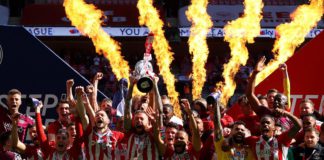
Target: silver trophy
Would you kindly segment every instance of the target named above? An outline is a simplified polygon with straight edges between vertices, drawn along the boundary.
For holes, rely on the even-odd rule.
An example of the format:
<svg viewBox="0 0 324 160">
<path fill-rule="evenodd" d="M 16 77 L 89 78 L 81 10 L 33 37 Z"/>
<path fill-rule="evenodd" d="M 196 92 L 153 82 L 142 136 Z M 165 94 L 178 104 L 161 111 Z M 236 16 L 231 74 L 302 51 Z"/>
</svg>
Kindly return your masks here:
<svg viewBox="0 0 324 160">
<path fill-rule="evenodd" d="M 137 83 L 137 87 L 139 90 L 140 91 L 144 93 L 147 93 L 151 91 L 153 87 L 153 80 L 154 74 L 152 65 L 149 61 L 145 60 L 141 60 L 136 63 L 135 68 L 134 74 L 136 79 L 138 80 Z"/>
</svg>

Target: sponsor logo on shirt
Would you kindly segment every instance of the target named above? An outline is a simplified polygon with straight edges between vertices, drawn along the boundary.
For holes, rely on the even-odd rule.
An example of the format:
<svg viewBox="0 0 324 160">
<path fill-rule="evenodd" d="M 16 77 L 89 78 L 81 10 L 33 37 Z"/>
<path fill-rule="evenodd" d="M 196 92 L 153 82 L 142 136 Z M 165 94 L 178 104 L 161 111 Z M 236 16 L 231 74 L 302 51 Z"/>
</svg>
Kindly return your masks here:
<svg viewBox="0 0 324 160">
<path fill-rule="evenodd" d="M 11 123 L 9 123 L 3 122 L 3 125 L 6 132 L 9 131 L 11 131 L 12 127 Z"/>
</svg>

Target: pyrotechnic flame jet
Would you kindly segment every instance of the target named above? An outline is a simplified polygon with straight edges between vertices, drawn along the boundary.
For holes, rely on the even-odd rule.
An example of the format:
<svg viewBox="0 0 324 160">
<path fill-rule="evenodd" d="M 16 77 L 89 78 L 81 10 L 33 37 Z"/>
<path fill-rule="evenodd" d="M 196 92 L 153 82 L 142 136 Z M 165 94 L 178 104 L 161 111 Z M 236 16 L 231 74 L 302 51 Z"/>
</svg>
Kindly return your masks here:
<svg viewBox="0 0 324 160">
<path fill-rule="evenodd" d="M 235 74 L 239 71 L 241 65 L 245 65 L 247 61 L 249 56 L 248 51 L 246 47 L 246 43 L 254 43 L 254 38 L 260 34 L 261 29 L 260 22 L 262 18 L 261 12 L 262 14 L 263 5 L 262 0 L 245 0 L 244 5 L 245 7 L 243 16 L 235 20 L 228 23 L 224 28 L 225 32 L 225 41 L 229 42 L 230 47 L 231 51 L 231 58 L 228 63 L 224 65 L 224 72 L 223 70 L 224 83 L 219 83 L 215 86 L 221 86 L 222 93 L 220 99 L 223 104 L 227 104 L 228 100 L 234 93 L 236 87 L 236 83 L 234 81 Z"/>
<path fill-rule="evenodd" d="M 111 38 L 103 29 L 101 26 L 104 16 L 103 12 L 95 7 L 94 5 L 85 3 L 83 0 L 65 0 L 64 3 L 65 11 L 67 16 L 70 20 L 73 26 L 74 26 L 80 31 L 82 35 L 88 36 L 92 41 L 95 47 L 98 54 L 103 54 L 109 61 L 113 72 L 116 76 L 118 80 L 122 78 L 129 78 L 129 70 L 128 62 L 124 60 L 121 54 L 120 47 L 119 43 Z"/>
<path fill-rule="evenodd" d="M 201 98 L 201 94 L 203 86 L 206 80 L 206 73 L 205 64 L 208 57 L 209 51 L 206 39 L 208 33 L 213 24 L 210 17 L 207 12 L 207 8 L 208 0 L 192 0 L 191 4 L 186 12 L 187 17 L 192 24 L 190 31 L 190 36 L 188 41 L 189 47 L 189 51 L 192 56 L 193 68 L 192 66 L 193 74 L 192 73 L 193 84 L 192 91 L 193 99 Z"/>
<path fill-rule="evenodd" d="M 302 5 L 297 8 L 291 15 L 292 20 L 291 22 L 282 24 L 276 27 L 277 38 L 276 38 L 274 46 L 272 51 L 274 54 L 274 58 L 267 65 L 264 70 L 259 73 L 256 78 L 256 86 L 277 69 L 279 65 L 287 61 L 294 54 L 295 50 L 300 44 L 304 42 L 306 36 L 317 24 L 320 21 L 323 14 L 323 0 L 311 0 L 309 5 Z"/>
<path fill-rule="evenodd" d="M 163 26 L 163 21 L 158 17 L 160 17 L 157 10 L 153 5 L 153 0 L 139 0 L 137 4 L 137 9 L 138 7 L 140 13 L 139 20 L 140 25 L 146 25 L 149 29 L 154 35 L 153 47 L 155 56 L 156 58 L 160 73 L 163 77 L 163 79 L 166 84 L 167 91 L 174 109 L 175 115 L 181 118 L 181 112 L 179 103 L 178 98 L 179 94 L 175 89 L 175 79 L 174 75 L 170 72 L 170 66 L 173 60 L 173 54 L 167 41 L 164 35 Z"/>
</svg>

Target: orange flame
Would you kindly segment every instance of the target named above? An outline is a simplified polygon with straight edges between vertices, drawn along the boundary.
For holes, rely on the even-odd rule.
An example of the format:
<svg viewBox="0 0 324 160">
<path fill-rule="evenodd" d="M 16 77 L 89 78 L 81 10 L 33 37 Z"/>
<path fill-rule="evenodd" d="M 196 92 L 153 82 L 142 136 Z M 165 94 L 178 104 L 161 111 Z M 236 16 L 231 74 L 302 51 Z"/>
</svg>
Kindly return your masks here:
<svg viewBox="0 0 324 160">
<path fill-rule="evenodd" d="M 192 0 L 191 5 L 186 13 L 188 20 L 192 22 L 192 26 L 190 30 L 190 36 L 188 41 L 190 54 L 193 55 L 192 61 L 193 63 L 193 84 L 192 91 L 193 99 L 201 98 L 201 94 L 203 86 L 206 80 L 206 72 L 205 65 L 209 52 L 208 46 L 207 44 L 206 37 L 209 31 L 213 24 L 210 17 L 207 12 L 207 8 L 208 0 Z"/>
<path fill-rule="evenodd" d="M 112 68 L 113 73 L 116 75 L 117 79 L 126 78 L 128 79 L 129 75 L 129 69 L 128 62 L 124 60 L 121 54 L 119 43 L 114 40 L 102 29 L 101 25 L 103 16 L 103 12 L 98 9 L 93 5 L 87 4 L 82 0 L 64 0 L 64 5 L 67 17 L 71 20 L 72 25 L 76 27 L 82 34 L 88 36 L 92 41 L 95 47 L 98 54 L 103 54 L 109 61 Z"/>
<path fill-rule="evenodd" d="M 142 25 L 146 25 L 149 29 L 154 35 L 153 47 L 159 70 L 161 74 L 162 75 L 167 88 L 168 94 L 174 107 L 174 111 L 176 116 L 181 117 L 181 112 L 179 103 L 178 98 L 178 94 L 175 89 L 175 78 L 173 74 L 172 74 L 170 70 L 170 66 L 173 60 L 173 53 L 169 50 L 171 50 L 169 45 L 164 35 L 163 26 L 163 22 L 159 17 L 158 11 L 154 8 L 152 0 L 139 0 L 137 4 L 137 9 L 138 7 L 140 15 L 139 18 L 139 23 Z"/>
<path fill-rule="evenodd" d="M 272 52 L 275 53 L 274 59 L 270 61 L 264 70 L 257 75 L 256 80 L 256 86 L 266 78 L 279 67 L 279 65 L 287 61 L 293 55 L 295 50 L 300 44 L 304 42 L 306 36 L 312 28 L 314 28 L 321 19 L 323 12 L 323 0 L 311 0 L 310 5 L 301 5 L 291 14 L 292 20 L 290 23 L 285 23 L 280 25 L 276 27 L 277 34 L 281 37 L 277 37 Z"/>
<path fill-rule="evenodd" d="M 248 57 L 248 51 L 245 45 L 247 43 L 254 43 L 254 38 L 260 34 L 261 27 L 260 22 L 262 18 L 261 14 L 263 6 L 262 0 L 245 0 L 244 3 L 245 8 L 243 16 L 234 21 L 229 22 L 224 28 L 225 32 L 225 41 L 229 42 L 230 47 L 231 51 L 231 57 L 230 61 L 226 64 L 224 66 L 223 76 L 226 84 L 217 84 L 221 86 L 222 94 L 220 100 L 223 104 L 227 104 L 228 100 L 234 93 L 236 87 L 236 83 L 234 81 L 235 74 L 237 73 L 241 65 L 245 65 L 247 61 Z"/>
</svg>

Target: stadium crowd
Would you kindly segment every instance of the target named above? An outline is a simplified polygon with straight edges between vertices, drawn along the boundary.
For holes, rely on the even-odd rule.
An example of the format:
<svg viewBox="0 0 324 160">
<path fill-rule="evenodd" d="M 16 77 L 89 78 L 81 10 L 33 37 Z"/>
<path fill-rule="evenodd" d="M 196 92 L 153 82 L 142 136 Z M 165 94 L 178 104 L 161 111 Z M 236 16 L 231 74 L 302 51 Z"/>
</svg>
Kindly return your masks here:
<svg viewBox="0 0 324 160">
<path fill-rule="evenodd" d="M 246 160 L 324 160 L 324 116 L 316 111 L 311 100 L 305 99 L 299 105 L 301 116 L 297 117 L 290 113 L 290 90 L 287 66 L 284 64 L 280 66 L 284 76 L 284 93 L 280 93 L 275 89 L 271 89 L 265 95 L 257 97 L 254 92 L 255 88 L 255 80 L 258 73 L 263 70 L 266 58 L 262 56 L 256 64 L 248 80 L 244 95 L 239 98 L 238 102 L 242 111 L 236 122 L 226 112 L 226 104 L 221 104 L 217 98 L 209 102 L 202 98 L 194 100 L 180 99 L 181 116 L 176 116 L 168 95 L 161 95 L 158 87 L 159 77 L 153 77 L 153 89 L 146 95 L 133 95 L 133 90 L 138 80 L 131 75 L 129 83 L 125 78 L 120 80 L 112 99 L 108 98 L 98 101 L 97 93 L 99 81 L 105 77 L 103 73 L 97 72 L 93 78 L 92 85 L 86 86 L 74 86 L 74 80 L 70 79 L 66 81 L 66 100 L 60 101 L 56 108 L 58 119 L 47 126 L 43 126 L 41 112 L 44 105 L 41 101 L 33 100 L 36 113 L 35 118 L 18 111 L 22 103 L 21 98 L 21 92 L 17 89 L 13 89 L 8 92 L 7 101 L 8 110 L 0 106 L 0 159 L 6 160 L 17 159 L 37 159 L 64 160 L 73 159 L 104 160 L 108 159 L 125 160 L 155 160 L 159 159 L 186 160 L 193 159 Z M 32 143 L 25 143 L 27 133 L 31 137 Z"/>
</svg>

